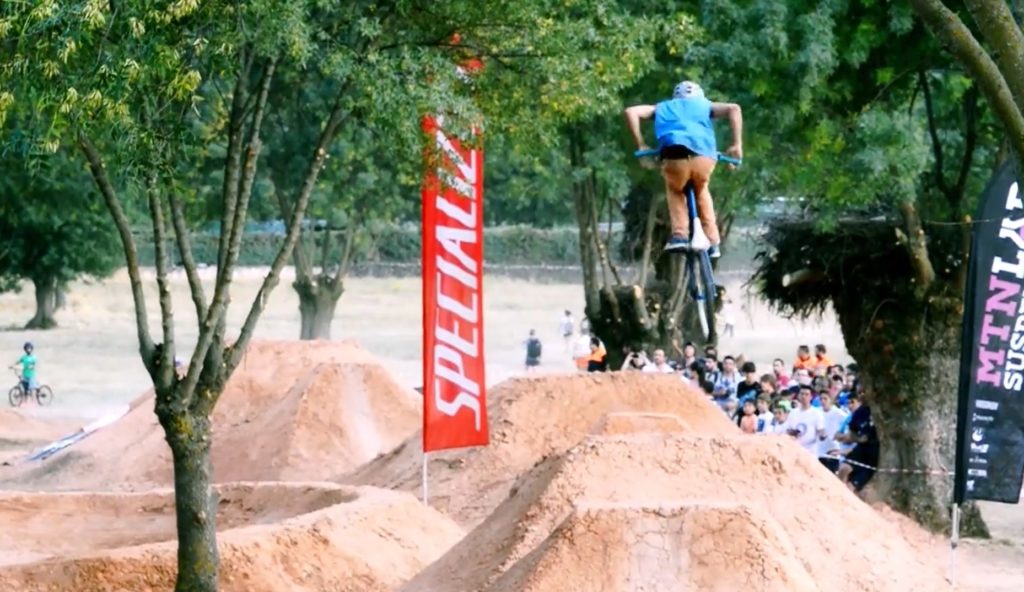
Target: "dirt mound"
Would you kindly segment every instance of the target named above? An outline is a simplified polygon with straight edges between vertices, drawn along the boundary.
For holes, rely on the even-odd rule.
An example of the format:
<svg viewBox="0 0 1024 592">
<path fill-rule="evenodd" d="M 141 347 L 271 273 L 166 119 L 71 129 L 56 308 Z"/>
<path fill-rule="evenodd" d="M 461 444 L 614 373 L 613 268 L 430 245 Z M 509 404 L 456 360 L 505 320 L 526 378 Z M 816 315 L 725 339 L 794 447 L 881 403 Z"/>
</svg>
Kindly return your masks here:
<svg viewBox="0 0 1024 592">
<path fill-rule="evenodd" d="M 429 458 L 429 481 L 430 503 L 468 528 L 475 526 L 506 498 L 515 478 L 547 456 L 565 451 L 594 429 L 602 429 L 605 414 L 617 412 L 644 412 L 670 414 L 681 417 L 692 433 L 716 434 L 739 433 L 719 409 L 708 402 L 704 394 L 683 384 L 678 377 L 640 373 L 596 373 L 588 374 L 513 379 L 499 384 L 488 392 L 488 409 L 491 428 L 490 446 L 432 453 Z M 420 432 L 406 440 L 402 446 L 342 478 L 343 482 L 415 491 L 421 487 L 422 453 Z"/>
<path fill-rule="evenodd" d="M 80 427 L 73 422 L 65 420 L 48 420 L 31 416 L 12 409 L 0 409 L 0 444 L 6 446 L 18 444 L 36 444 L 42 442 L 48 442 L 65 435 Z"/>
<path fill-rule="evenodd" d="M 552 589 L 620 590 L 638 588 L 554 586 L 554 571 L 607 573 L 608 565 L 615 565 L 611 580 L 637 568 L 620 563 L 626 558 L 643 556 L 645 548 L 671 543 L 667 553 L 685 564 L 693 554 L 738 553 L 785 550 L 777 566 L 794 587 L 785 589 L 884 591 L 916 589 L 935 591 L 949 590 L 942 565 L 933 562 L 932 554 L 917 550 L 896 527 L 855 496 L 794 442 L 775 437 L 721 436 L 650 433 L 615 437 L 589 436 L 569 451 L 546 459 L 516 481 L 510 497 L 448 553 L 409 582 L 402 590 L 450 592 L 470 590 L 509 591 L 516 585 L 552 583 Z M 602 546 L 602 530 L 585 530 L 586 521 L 570 521 L 560 534 L 554 534 L 573 512 L 573 506 L 589 502 L 663 506 L 725 504 L 746 505 L 757 518 L 750 528 L 732 526 L 705 536 L 700 528 L 680 539 L 671 519 L 652 528 L 665 542 L 638 544 L 636 538 Z M 683 583 L 652 584 L 651 590 L 706 590 L 692 582 L 730 568 L 743 578 L 759 572 L 750 566 L 699 564 Z M 566 546 L 553 543 L 575 533 L 572 545 L 595 551 L 591 557 L 578 556 L 579 564 L 560 563 L 562 557 L 572 558 Z M 732 589 L 777 589 L 769 571 L 751 585 Z M 814 584 L 809 588 L 800 588 L 805 580 L 793 562 L 798 562 Z M 732 523 L 709 515 L 699 524 Z"/>
<path fill-rule="evenodd" d="M 7 465 L 13 465 L 33 450 L 43 445 L 73 432 L 80 427 L 74 422 L 63 420 L 54 420 L 37 418 L 12 409 L 0 409 L 0 468 L 0 475 L 7 474 L 10 470 Z"/>
<path fill-rule="evenodd" d="M 789 592 L 816 591 L 813 580 L 792 552 L 792 543 L 776 523 L 744 505 L 685 504 L 672 506 L 605 504 L 586 504 L 578 508 L 540 545 L 501 576 L 490 589 L 503 592 L 542 592 L 553 590 L 621 591 L 626 590 L 728 592 L 755 590 L 766 592 Z"/>
<path fill-rule="evenodd" d="M 353 488 L 321 483 L 235 483 L 216 487 L 220 498 L 218 517 L 222 590 L 243 592 L 276 591 L 391 591 L 456 542 L 464 533 L 451 521 L 404 493 L 368 488 Z M 0 589 L 10 592 L 62 590 L 101 590 L 111 592 L 172 589 L 176 570 L 176 553 L 174 505 L 170 490 L 140 494 L 73 494 L 9 495 L 0 497 L 0 519 L 5 525 L 0 541 Z"/>
<path fill-rule="evenodd" d="M 351 343 L 333 342 L 254 342 L 228 384 L 214 412 L 213 466 L 215 482 L 330 479 L 392 449 L 420 426 L 420 396 L 396 383 L 371 354 Z M 99 490 L 123 489 L 136 490 L 173 484 L 170 452 L 153 411 L 153 393 L 137 398 L 126 417 L 45 462 L 29 466 L 10 485 L 16 487 Z"/>
<path fill-rule="evenodd" d="M 591 430 L 590 434 L 607 436 L 614 435 L 648 432 L 669 433 L 690 431 L 690 426 L 676 415 L 668 414 L 650 413 L 618 412 L 606 414 Z"/>
</svg>

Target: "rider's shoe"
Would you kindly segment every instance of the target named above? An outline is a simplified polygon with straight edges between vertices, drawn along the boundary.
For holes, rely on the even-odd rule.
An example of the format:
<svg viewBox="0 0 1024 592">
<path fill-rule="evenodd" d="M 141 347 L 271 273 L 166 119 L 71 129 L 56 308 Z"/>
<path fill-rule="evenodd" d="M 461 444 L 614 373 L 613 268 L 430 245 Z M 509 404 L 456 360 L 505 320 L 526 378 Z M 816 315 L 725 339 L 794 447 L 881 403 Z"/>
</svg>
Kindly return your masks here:
<svg viewBox="0 0 1024 592">
<path fill-rule="evenodd" d="M 683 251 L 690 249 L 690 241 L 685 238 L 673 235 L 664 247 L 664 251 L 670 252 Z"/>
<path fill-rule="evenodd" d="M 713 259 L 720 258 L 721 254 L 719 247 L 716 245 L 711 245 L 708 250 L 708 256 Z"/>
</svg>

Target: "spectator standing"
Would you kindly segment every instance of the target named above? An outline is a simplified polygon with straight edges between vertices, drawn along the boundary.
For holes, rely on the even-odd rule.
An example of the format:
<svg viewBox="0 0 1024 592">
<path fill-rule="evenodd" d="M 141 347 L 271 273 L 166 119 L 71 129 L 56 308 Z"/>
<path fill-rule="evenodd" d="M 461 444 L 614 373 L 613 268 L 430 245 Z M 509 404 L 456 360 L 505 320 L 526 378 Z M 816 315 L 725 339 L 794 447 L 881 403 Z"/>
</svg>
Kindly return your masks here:
<svg viewBox="0 0 1024 592">
<path fill-rule="evenodd" d="M 586 371 L 591 353 L 590 343 L 591 337 L 588 330 L 581 326 L 579 336 L 573 341 L 572 354 L 573 358 L 579 371 Z"/>
<path fill-rule="evenodd" d="M 737 423 L 743 433 L 750 434 L 758 433 L 758 419 L 756 405 L 753 399 L 745 399 L 742 405 L 742 409 L 741 414 L 737 420 Z"/>
<path fill-rule="evenodd" d="M 818 458 L 818 445 L 825 435 L 824 415 L 820 409 L 812 406 L 811 401 L 813 397 L 813 392 L 811 386 L 801 386 L 798 395 L 798 407 L 789 413 L 790 428 L 787 433 L 794 437 L 803 448 L 812 454 L 814 458 Z"/>
<path fill-rule="evenodd" d="M 847 415 L 843 410 L 835 406 L 833 396 L 829 393 L 821 393 L 819 398 L 824 419 L 825 438 L 819 444 L 819 461 L 833 473 L 837 472 L 839 465 L 839 460 L 831 457 L 837 448 L 836 436 L 840 431 L 846 419 Z"/>
<path fill-rule="evenodd" d="M 737 387 L 740 381 L 739 373 L 737 372 L 735 358 L 728 355 L 723 360 L 721 374 L 716 384 L 716 390 L 720 391 L 727 396 L 736 396 L 737 392 Z"/>
<path fill-rule="evenodd" d="M 818 343 L 815 347 L 814 370 L 826 370 L 833 365 L 827 354 L 826 345 Z"/>
<path fill-rule="evenodd" d="M 776 402 L 773 408 L 773 419 L 768 432 L 775 434 L 788 434 L 791 428 L 791 424 L 789 417 L 791 408 L 788 401 L 781 400 Z"/>
<path fill-rule="evenodd" d="M 773 420 L 773 415 L 770 409 L 771 403 L 770 397 L 763 394 L 756 399 L 756 409 L 758 418 L 757 433 L 765 433 L 769 431 Z"/>
<path fill-rule="evenodd" d="M 664 350 L 660 349 L 656 349 L 653 353 L 653 360 L 643 367 L 643 372 L 666 373 L 673 373 L 674 369 L 668 364 Z"/>
<path fill-rule="evenodd" d="M 590 349 L 590 354 L 587 361 L 587 372 L 602 372 L 607 370 L 607 352 L 601 340 L 596 336 L 591 336 L 589 345 Z"/>
<path fill-rule="evenodd" d="M 685 369 L 689 369 L 697 359 L 696 356 L 696 346 L 691 342 L 687 342 L 683 348 L 683 360 L 682 367 Z"/>
<path fill-rule="evenodd" d="M 619 370 L 643 370 L 650 362 L 643 350 L 638 352 L 630 349 L 627 354 L 622 366 Z"/>
<path fill-rule="evenodd" d="M 793 374 L 795 375 L 798 370 L 806 370 L 809 372 L 813 370 L 817 361 L 811 357 L 809 345 L 799 345 L 797 351 L 797 356 L 793 364 Z"/>
<path fill-rule="evenodd" d="M 747 400 L 753 401 L 762 391 L 762 385 L 756 374 L 756 365 L 752 362 L 748 361 L 743 363 L 741 370 L 744 375 L 744 380 L 739 383 L 736 388 L 736 394 L 741 404 Z"/>
<path fill-rule="evenodd" d="M 776 358 L 773 362 L 773 371 L 776 381 L 776 383 L 779 389 L 784 389 L 789 386 L 790 376 L 786 373 L 784 361 L 780 358 Z"/>
<path fill-rule="evenodd" d="M 879 459 L 879 441 L 873 421 L 870 407 L 862 402 L 859 393 L 852 393 L 848 398 L 851 415 L 847 433 L 839 436 L 836 440 L 855 445 L 839 468 L 838 475 L 853 491 L 857 492 L 861 491 L 874 475 Z"/>
<path fill-rule="evenodd" d="M 776 380 L 774 374 L 765 374 L 760 377 L 761 395 L 766 395 L 771 400 L 776 394 L 777 389 L 776 386 Z"/>
<path fill-rule="evenodd" d="M 731 298 L 726 298 L 723 304 L 721 312 L 724 322 L 723 335 L 727 335 L 730 337 L 734 337 L 735 333 L 735 325 L 736 321 L 734 304 Z"/>
<path fill-rule="evenodd" d="M 721 371 L 719 368 L 716 358 L 712 357 L 705 357 L 703 360 L 703 379 L 712 383 L 713 387 L 717 385 L 721 377 Z"/>
<path fill-rule="evenodd" d="M 559 324 L 559 328 L 564 342 L 564 348 L 566 353 L 570 353 L 572 350 L 572 343 L 574 328 L 574 320 L 570 310 L 565 310 Z"/>
<path fill-rule="evenodd" d="M 530 372 L 540 365 L 542 350 L 542 343 L 537 337 L 534 329 L 530 329 L 528 338 L 525 342 L 526 351 L 525 370 Z"/>
</svg>

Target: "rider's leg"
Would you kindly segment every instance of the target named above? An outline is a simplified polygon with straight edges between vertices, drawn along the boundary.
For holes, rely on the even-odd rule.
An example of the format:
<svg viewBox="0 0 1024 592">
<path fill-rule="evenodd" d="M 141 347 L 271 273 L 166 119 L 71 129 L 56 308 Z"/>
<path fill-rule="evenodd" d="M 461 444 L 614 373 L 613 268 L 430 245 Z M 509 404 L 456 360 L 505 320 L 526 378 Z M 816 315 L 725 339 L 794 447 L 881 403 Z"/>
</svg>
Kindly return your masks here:
<svg viewBox="0 0 1024 592">
<path fill-rule="evenodd" d="M 709 182 L 716 164 L 716 160 L 706 157 L 698 156 L 692 158 L 691 177 L 695 189 L 698 215 L 704 232 L 712 246 L 717 246 L 720 242 L 720 236 L 718 228 L 711 195 L 709 189 Z"/>
<path fill-rule="evenodd" d="M 689 217 L 685 195 L 683 189 L 690 180 L 691 176 L 691 170 L 690 159 L 665 159 L 662 164 L 662 173 L 665 180 L 665 186 L 673 238 L 689 239 Z"/>
</svg>

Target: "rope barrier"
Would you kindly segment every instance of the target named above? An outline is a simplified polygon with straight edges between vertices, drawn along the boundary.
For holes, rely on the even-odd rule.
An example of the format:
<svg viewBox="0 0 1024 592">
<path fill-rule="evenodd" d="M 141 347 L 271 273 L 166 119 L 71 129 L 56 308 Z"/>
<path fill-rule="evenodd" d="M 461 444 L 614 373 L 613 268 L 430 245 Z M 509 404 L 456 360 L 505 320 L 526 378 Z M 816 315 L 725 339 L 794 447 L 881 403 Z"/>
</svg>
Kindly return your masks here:
<svg viewBox="0 0 1024 592">
<path fill-rule="evenodd" d="M 834 459 L 855 466 L 871 470 L 878 473 L 895 474 L 918 474 L 927 475 L 950 476 L 956 474 L 952 471 L 936 469 L 906 469 L 880 468 L 856 461 L 852 460 L 840 455 L 825 455 L 818 458 Z"/>
</svg>

